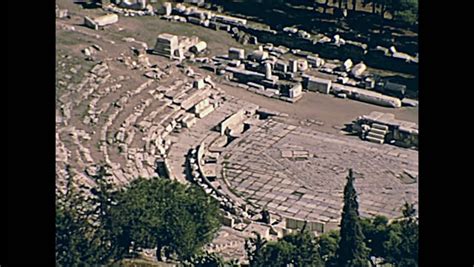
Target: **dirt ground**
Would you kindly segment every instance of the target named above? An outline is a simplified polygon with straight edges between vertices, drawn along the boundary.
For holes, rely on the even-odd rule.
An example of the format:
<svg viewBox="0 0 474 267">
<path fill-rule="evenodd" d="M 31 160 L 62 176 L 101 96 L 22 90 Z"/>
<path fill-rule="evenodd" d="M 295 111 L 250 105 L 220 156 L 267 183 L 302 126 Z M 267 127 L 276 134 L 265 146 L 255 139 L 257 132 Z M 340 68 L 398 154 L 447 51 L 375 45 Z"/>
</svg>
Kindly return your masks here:
<svg viewBox="0 0 474 267">
<path fill-rule="evenodd" d="M 324 122 L 320 129 L 326 132 L 333 132 L 337 129 L 342 128 L 344 124 L 349 123 L 361 115 L 368 114 L 373 111 L 386 112 L 392 113 L 399 119 L 405 120 L 418 123 L 418 108 L 404 108 L 396 109 L 383 107 L 348 99 L 340 99 L 331 95 L 327 95 L 311 92 L 306 92 L 301 100 L 293 104 L 255 94 L 241 88 L 224 85 L 221 85 L 222 89 L 227 93 L 258 105 L 262 107 L 280 112 L 287 113 L 289 117 L 298 120 L 303 120 L 310 119 Z"/>
<path fill-rule="evenodd" d="M 137 40 L 146 42 L 151 49 L 155 44 L 157 36 L 161 33 L 168 33 L 186 36 L 198 36 L 200 40 L 207 42 L 210 53 L 208 56 L 226 54 L 229 47 L 245 48 L 249 52 L 257 47 L 250 45 L 244 46 L 235 40 L 228 34 L 222 31 L 217 31 L 188 23 L 172 22 L 160 19 L 155 16 L 131 17 L 119 16 L 119 20 L 116 24 L 108 26 L 97 33 L 105 37 L 121 39 L 125 37 L 132 37 Z M 66 21 L 68 24 L 72 24 L 76 27 L 83 29 L 88 29 L 83 25 L 83 16 L 87 15 L 93 17 L 103 15 L 108 13 L 100 9 L 85 9 L 78 5 L 72 3 L 66 0 L 58 0 L 57 3 L 61 8 L 67 8 L 72 16 L 71 20 Z"/>
</svg>

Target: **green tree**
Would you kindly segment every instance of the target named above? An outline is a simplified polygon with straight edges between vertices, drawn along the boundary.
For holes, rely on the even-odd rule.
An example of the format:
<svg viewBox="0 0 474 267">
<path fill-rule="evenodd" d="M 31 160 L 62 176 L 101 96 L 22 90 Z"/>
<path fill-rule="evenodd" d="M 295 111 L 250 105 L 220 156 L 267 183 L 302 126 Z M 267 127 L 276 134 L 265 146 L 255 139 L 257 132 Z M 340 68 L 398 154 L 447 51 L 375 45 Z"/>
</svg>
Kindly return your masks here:
<svg viewBox="0 0 474 267">
<path fill-rule="evenodd" d="M 97 253 L 103 256 L 103 262 L 106 262 L 110 260 L 115 261 L 121 259 L 127 255 L 129 251 L 127 247 L 123 245 L 125 239 L 121 236 L 118 236 L 113 230 L 114 218 L 111 210 L 117 205 L 117 197 L 118 191 L 112 180 L 112 176 L 108 171 L 109 166 L 106 165 L 102 165 L 97 168 L 96 174 L 91 176 L 97 186 L 90 189 L 91 196 L 89 200 L 94 209 L 90 215 L 93 226 L 94 224 L 96 238 L 99 245 Z"/>
<path fill-rule="evenodd" d="M 189 264 L 185 264 L 185 266 L 202 267 L 224 267 L 226 263 L 221 256 L 218 255 L 214 253 L 204 252 L 200 253 L 198 253 L 192 256 L 190 260 L 189 259 Z"/>
<path fill-rule="evenodd" d="M 91 222 L 92 207 L 83 193 L 71 187 L 65 195 L 58 194 L 56 205 L 55 223 L 56 229 L 55 236 L 55 257 L 57 266 L 80 266 L 105 263 L 109 260 L 104 255 L 100 247 L 100 234 Z"/>
<path fill-rule="evenodd" d="M 365 238 L 364 243 L 370 250 L 370 256 L 382 261 L 377 264 L 384 264 L 388 263 L 394 266 L 418 266 L 417 262 L 418 256 L 418 221 L 416 217 L 416 212 L 412 205 L 406 203 L 403 209 L 403 218 L 390 223 L 386 217 L 378 215 L 373 218 L 365 218 L 360 220 L 360 224 Z M 321 235 L 318 240 L 319 252 L 326 266 L 331 266 L 335 267 L 340 266 L 335 256 L 340 238 L 340 233 L 336 230 Z M 372 266 L 375 266 L 375 262 L 372 262 Z"/>
<path fill-rule="evenodd" d="M 270 266 L 281 267 L 285 267 L 291 263 L 293 251 L 295 248 L 293 245 L 285 241 L 278 241 L 276 242 L 268 242 L 266 246 L 263 249 L 261 253 L 261 259 L 258 260 L 259 264 L 254 264 L 251 266 L 259 267 Z"/>
<path fill-rule="evenodd" d="M 400 20 L 407 23 L 413 23 L 417 20 L 418 16 L 418 0 L 364 0 L 366 4 L 371 3 L 373 6 L 373 11 L 375 11 L 375 6 L 380 6 L 380 14 L 382 19 L 385 18 L 385 13 L 390 13 L 393 19 Z"/>
<path fill-rule="evenodd" d="M 358 206 L 356 191 L 354 187 L 354 179 L 352 169 L 350 169 L 346 185 L 344 189 L 344 204 L 342 216 L 340 235 L 340 240 L 337 252 L 336 251 L 337 266 L 343 267 L 347 266 L 354 267 L 358 267 L 369 266 L 368 261 L 369 257 L 368 253 L 369 251 L 364 242 L 365 237 L 362 232 L 359 219 Z"/>
<path fill-rule="evenodd" d="M 365 237 L 366 243 L 371 250 L 371 255 L 378 257 L 383 257 L 384 253 L 383 244 L 386 240 L 388 228 L 388 218 L 379 215 L 372 219 L 366 218 L 361 220 L 362 231 L 363 231 Z"/>
<path fill-rule="evenodd" d="M 248 248 L 250 266 L 260 267 L 267 266 L 285 267 L 291 264 L 294 266 L 316 266 L 314 267 L 324 266 L 323 261 L 321 260 L 316 239 L 308 232 L 303 229 L 303 230 L 295 234 L 288 235 L 277 241 L 265 242 L 259 235 L 254 239 L 250 240 L 253 246 L 246 247 Z"/>
<path fill-rule="evenodd" d="M 113 236 L 120 240 L 120 251 L 130 250 L 134 251 L 140 248 L 157 248 L 157 253 L 159 260 L 163 250 L 168 258 L 174 254 L 181 260 L 190 259 L 202 246 L 211 241 L 220 225 L 218 203 L 207 195 L 203 190 L 193 185 L 188 187 L 173 181 L 156 178 L 148 179 L 139 178 L 135 180 L 127 187 L 121 190 L 117 195 L 117 205 L 113 207 L 111 212 Z"/>
<path fill-rule="evenodd" d="M 195 186 L 186 186 L 173 181 L 156 178 L 148 180 L 139 178 L 120 190 L 116 190 L 105 167 L 100 167 L 96 175 L 92 176 L 96 183 L 95 187 L 90 190 L 90 194 L 69 193 L 65 196 L 59 194 L 56 215 L 56 261 L 59 266 L 72 266 L 97 264 L 104 265 L 128 257 L 134 257 L 140 248 L 158 248 L 158 256 L 163 248 L 168 256 L 175 255 L 181 260 L 188 259 L 193 255 L 199 252 L 202 246 L 212 240 L 213 236 L 220 226 L 218 205 L 217 201 L 211 198 L 201 189 Z"/>
<path fill-rule="evenodd" d="M 320 257 L 319 249 L 317 245 L 317 240 L 307 231 L 303 228 L 299 233 L 292 235 L 288 235 L 283 237 L 283 241 L 291 244 L 294 248 L 291 252 L 292 263 L 296 266 L 324 266 L 323 262 Z"/>
<path fill-rule="evenodd" d="M 401 21 L 405 23 L 411 24 L 415 23 L 418 19 L 418 0 L 397 0 L 397 4 L 395 6 L 394 4 L 393 17 L 396 21 L 397 20 Z"/>
<path fill-rule="evenodd" d="M 335 261 L 335 257 L 338 246 L 338 245 L 340 238 L 339 231 L 335 230 L 330 230 L 332 231 L 322 234 L 318 239 L 320 258 L 329 266 L 333 266 L 336 264 Z"/>
<path fill-rule="evenodd" d="M 378 258 L 386 258 L 386 251 L 384 247 L 384 243 L 388 240 L 389 230 L 388 219 L 383 216 L 377 216 L 371 219 L 367 218 L 362 219 L 361 222 L 362 231 L 365 237 L 365 243 L 370 250 L 370 256 Z M 372 264 L 375 266 L 375 263 Z"/>
<path fill-rule="evenodd" d="M 388 240 L 383 244 L 385 251 L 385 261 L 396 266 L 401 266 L 414 267 L 418 266 L 418 243 L 419 237 L 418 220 L 416 216 L 416 211 L 413 205 L 406 203 L 403 210 L 403 219 L 390 224 L 388 236 Z"/>
</svg>

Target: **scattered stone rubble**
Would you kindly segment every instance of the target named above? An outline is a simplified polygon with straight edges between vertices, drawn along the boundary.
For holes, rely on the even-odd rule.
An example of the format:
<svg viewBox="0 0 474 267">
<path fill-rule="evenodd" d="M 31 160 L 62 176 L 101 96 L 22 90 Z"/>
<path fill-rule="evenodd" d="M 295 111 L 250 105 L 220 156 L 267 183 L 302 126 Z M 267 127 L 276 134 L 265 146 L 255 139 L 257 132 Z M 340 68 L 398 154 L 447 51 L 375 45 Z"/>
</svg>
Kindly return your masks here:
<svg viewBox="0 0 474 267">
<path fill-rule="evenodd" d="M 370 64 L 383 65 L 384 61 L 397 62 L 397 64 L 389 64 L 391 68 L 397 65 L 400 70 L 412 72 L 412 70 L 417 68 L 418 58 L 397 51 L 394 47 L 389 48 L 368 49 L 367 44 L 342 38 L 339 34 L 329 37 L 322 34 L 310 34 L 304 30 L 293 27 L 286 27 L 279 31 L 252 26 L 248 25 L 246 20 L 234 17 L 220 15 L 209 10 L 197 8 L 193 6 L 189 6 L 179 3 L 173 8 L 170 3 L 166 3 L 163 9 L 172 11 L 166 13 L 163 18 L 177 21 L 188 22 L 217 30 L 223 30 L 229 32 L 235 39 L 244 44 L 248 43 L 257 44 L 257 38 L 272 39 L 274 35 L 281 34 L 283 39 L 287 39 L 283 35 L 290 35 L 294 38 L 298 38 L 304 41 L 303 47 L 307 50 L 311 46 L 318 47 L 318 50 L 323 49 L 323 54 L 339 57 L 344 54 L 348 54 L 355 57 L 359 60 L 367 60 Z M 382 54 L 373 51 L 378 51 L 381 49 L 385 50 Z M 346 51 L 346 53 L 339 53 L 340 49 Z M 294 49 L 295 52 L 300 49 Z M 300 55 L 298 52 L 294 55 Z"/>
<path fill-rule="evenodd" d="M 56 5 L 56 11 L 55 9 L 56 14 L 56 18 L 62 19 L 69 18 L 69 16 L 68 9 L 60 9 L 58 5 Z"/>
<path fill-rule="evenodd" d="M 138 1 L 135 3 L 130 4 L 126 4 L 126 1 L 122 1 L 119 5 L 119 6 L 112 4 L 103 7 L 104 10 L 110 12 L 123 15 L 126 16 L 152 16 L 156 15 L 154 10 L 152 6 L 149 4 L 147 5 L 145 1 Z"/>
</svg>

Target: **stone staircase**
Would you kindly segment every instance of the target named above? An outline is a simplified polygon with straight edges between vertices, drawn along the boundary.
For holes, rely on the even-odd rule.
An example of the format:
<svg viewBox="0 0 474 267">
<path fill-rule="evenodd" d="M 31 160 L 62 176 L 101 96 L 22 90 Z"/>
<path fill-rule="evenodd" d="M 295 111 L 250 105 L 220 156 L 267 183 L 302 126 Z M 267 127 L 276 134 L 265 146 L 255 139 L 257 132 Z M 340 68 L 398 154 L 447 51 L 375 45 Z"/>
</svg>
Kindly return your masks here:
<svg viewBox="0 0 474 267">
<path fill-rule="evenodd" d="M 366 139 L 367 140 L 371 142 L 376 143 L 383 144 L 385 140 L 385 137 L 388 132 L 388 126 L 376 123 L 373 123 L 371 127 L 371 128 L 367 134 Z"/>
</svg>

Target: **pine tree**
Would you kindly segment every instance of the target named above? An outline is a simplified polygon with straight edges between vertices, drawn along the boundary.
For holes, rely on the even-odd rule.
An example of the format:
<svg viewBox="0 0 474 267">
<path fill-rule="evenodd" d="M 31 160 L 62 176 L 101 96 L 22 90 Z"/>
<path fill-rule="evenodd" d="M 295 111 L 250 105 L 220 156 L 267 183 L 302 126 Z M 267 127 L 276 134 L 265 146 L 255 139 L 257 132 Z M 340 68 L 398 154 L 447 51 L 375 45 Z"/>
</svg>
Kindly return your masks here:
<svg viewBox="0 0 474 267">
<path fill-rule="evenodd" d="M 353 183 L 355 179 L 353 176 L 352 169 L 350 169 L 347 179 L 347 183 L 344 189 L 344 206 L 342 216 L 339 247 L 336 253 L 337 266 L 344 267 L 362 267 L 369 266 L 368 260 L 369 258 L 369 251 L 364 242 L 365 238 L 363 234 L 359 219 L 357 196 Z"/>
</svg>

